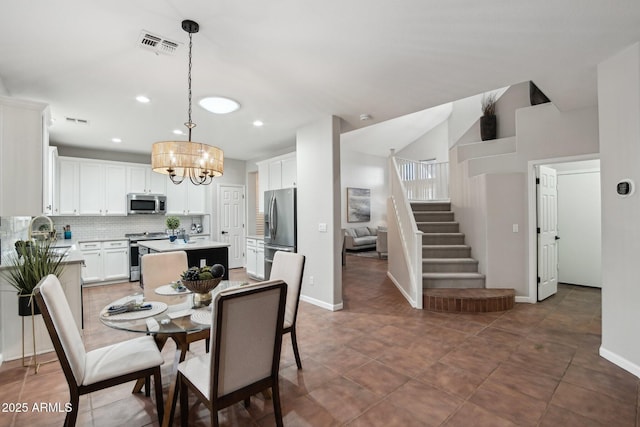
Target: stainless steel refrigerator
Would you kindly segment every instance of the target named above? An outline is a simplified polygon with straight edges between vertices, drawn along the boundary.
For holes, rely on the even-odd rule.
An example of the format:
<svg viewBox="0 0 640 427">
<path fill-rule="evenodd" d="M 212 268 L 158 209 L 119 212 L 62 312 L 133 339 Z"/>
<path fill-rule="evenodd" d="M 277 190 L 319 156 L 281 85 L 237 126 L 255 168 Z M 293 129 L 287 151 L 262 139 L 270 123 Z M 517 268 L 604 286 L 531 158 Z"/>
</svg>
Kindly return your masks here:
<svg viewBox="0 0 640 427">
<path fill-rule="evenodd" d="M 276 251 L 297 252 L 297 225 L 296 188 L 286 188 L 284 189 L 266 191 L 264 194 L 264 234 L 265 266 L 265 278 L 269 279 L 274 255 Z"/>
</svg>

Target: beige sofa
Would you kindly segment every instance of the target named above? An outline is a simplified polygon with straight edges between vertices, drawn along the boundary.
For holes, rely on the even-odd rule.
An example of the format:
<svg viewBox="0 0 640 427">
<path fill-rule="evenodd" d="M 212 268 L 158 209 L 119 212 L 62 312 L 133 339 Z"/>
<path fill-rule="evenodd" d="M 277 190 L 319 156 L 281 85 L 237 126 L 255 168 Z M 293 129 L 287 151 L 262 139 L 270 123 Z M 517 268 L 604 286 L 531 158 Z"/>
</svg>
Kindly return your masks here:
<svg viewBox="0 0 640 427">
<path fill-rule="evenodd" d="M 357 227 L 353 228 L 346 228 L 344 234 L 344 249 L 353 251 L 371 249 L 376 249 L 377 235 L 377 229 L 373 227 Z"/>
</svg>

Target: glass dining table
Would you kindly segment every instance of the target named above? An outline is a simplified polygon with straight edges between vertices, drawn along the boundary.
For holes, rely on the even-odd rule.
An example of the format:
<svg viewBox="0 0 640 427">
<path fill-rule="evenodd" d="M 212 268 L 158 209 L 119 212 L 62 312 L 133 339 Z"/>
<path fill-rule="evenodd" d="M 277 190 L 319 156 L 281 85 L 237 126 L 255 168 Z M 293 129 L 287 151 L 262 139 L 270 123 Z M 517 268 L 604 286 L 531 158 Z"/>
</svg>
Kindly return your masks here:
<svg viewBox="0 0 640 427">
<path fill-rule="evenodd" d="M 112 314 L 108 308 L 133 302 L 141 303 L 141 295 L 134 295 L 122 298 L 111 303 L 100 312 L 100 322 L 113 329 L 152 335 L 161 351 L 168 339 L 172 339 L 176 344 L 176 352 L 173 363 L 172 374 L 176 377 L 178 364 L 185 359 L 190 343 L 199 340 L 209 338 L 212 317 L 211 306 L 199 308 L 193 308 L 193 294 L 189 291 L 180 291 L 175 289 L 175 285 L 168 284 L 155 289 L 155 293 L 161 298 L 169 298 L 169 302 L 151 301 L 144 301 L 151 309 Z M 175 381 L 171 381 L 168 395 L 165 404 L 164 417 L 162 421 L 162 426 L 169 426 L 174 416 L 177 399 L 177 393 Z M 223 281 L 211 292 L 213 299 L 220 292 L 247 284 L 247 282 L 235 281 Z M 133 392 L 141 392 L 145 380 L 139 380 L 134 388 Z"/>
</svg>

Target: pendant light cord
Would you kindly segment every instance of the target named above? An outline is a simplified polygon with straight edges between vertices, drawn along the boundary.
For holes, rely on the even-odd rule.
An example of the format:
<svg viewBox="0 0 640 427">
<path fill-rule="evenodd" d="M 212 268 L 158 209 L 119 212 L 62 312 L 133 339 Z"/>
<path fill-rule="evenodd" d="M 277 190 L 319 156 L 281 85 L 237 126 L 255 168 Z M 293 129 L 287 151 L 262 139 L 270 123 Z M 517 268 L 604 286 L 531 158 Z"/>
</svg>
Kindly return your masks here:
<svg viewBox="0 0 640 427">
<path fill-rule="evenodd" d="M 192 34 L 190 31 L 189 36 L 189 43 L 188 66 L 188 122 L 184 124 L 188 127 L 188 140 L 191 141 L 191 137 L 192 129 L 195 125 L 192 121 Z"/>
</svg>

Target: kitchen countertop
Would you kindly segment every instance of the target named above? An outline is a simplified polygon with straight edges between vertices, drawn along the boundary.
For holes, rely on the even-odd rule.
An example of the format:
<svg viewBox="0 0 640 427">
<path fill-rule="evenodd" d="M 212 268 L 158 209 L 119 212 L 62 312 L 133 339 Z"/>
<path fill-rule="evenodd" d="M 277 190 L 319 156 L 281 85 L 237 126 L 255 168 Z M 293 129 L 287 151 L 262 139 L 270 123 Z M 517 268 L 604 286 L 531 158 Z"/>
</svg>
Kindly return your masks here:
<svg viewBox="0 0 640 427">
<path fill-rule="evenodd" d="M 210 240 L 198 241 L 191 241 L 185 244 L 182 240 L 177 240 L 173 243 L 168 240 L 151 240 L 147 241 L 138 241 L 138 246 L 145 247 L 157 252 L 185 251 L 203 249 L 208 249 L 229 247 L 230 243 L 219 242 Z"/>
<path fill-rule="evenodd" d="M 249 239 L 264 240 L 264 235 L 247 235 L 246 238 Z"/>
<path fill-rule="evenodd" d="M 67 264 L 84 263 L 84 257 L 81 251 L 73 249 L 70 249 L 67 254 L 63 259 L 61 263 L 65 265 Z M 13 268 L 12 261 L 9 255 L 2 258 L 2 263 L 0 266 L 0 270 L 4 270 L 6 269 Z"/>
</svg>

